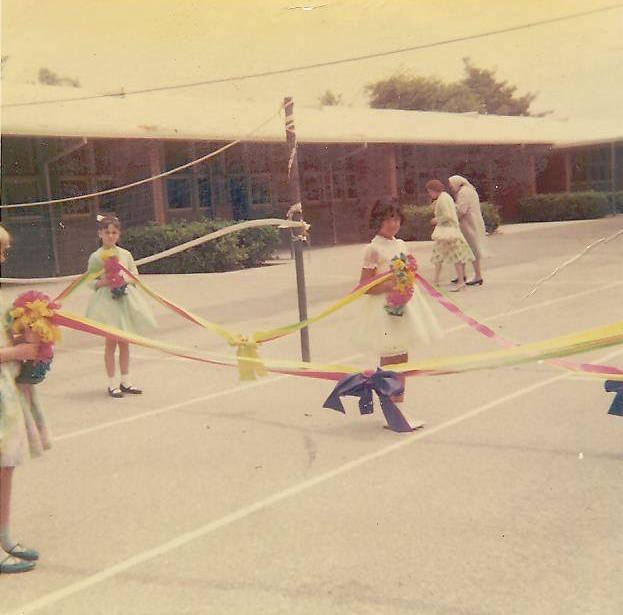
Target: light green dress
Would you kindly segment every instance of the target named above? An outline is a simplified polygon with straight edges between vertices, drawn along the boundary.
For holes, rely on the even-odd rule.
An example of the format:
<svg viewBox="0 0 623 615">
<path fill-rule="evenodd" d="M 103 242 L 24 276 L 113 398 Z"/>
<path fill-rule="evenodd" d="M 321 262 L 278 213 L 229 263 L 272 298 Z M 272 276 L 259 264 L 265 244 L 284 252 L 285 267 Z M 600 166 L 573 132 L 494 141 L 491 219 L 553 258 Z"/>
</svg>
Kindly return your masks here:
<svg viewBox="0 0 623 615">
<path fill-rule="evenodd" d="M 31 457 L 38 457 L 51 446 L 50 436 L 36 390 L 36 385 L 16 384 L 15 379 L 20 370 L 20 362 L 15 361 L 0 363 L 0 467 L 13 467 L 21 464 Z M 11 346 L 12 342 L 6 327 L 6 309 L 0 298 L 0 346 L 4 347 Z"/>
<path fill-rule="evenodd" d="M 87 308 L 86 316 L 95 321 L 126 331 L 142 335 L 148 334 L 157 326 L 150 306 L 139 290 L 130 282 L 127 287 L 126 294 L 119 298 L 114 298 L 109 287 L 105 286 L 96 289 L 94 281 L 90 283 L 94 291 Z M 138 271 L 130 252 L 117 246 L 115 250 L 119 262 L 127 269 L 138 276 Z M 102 247 L 90 255 L 88 262 L 88 272 L 103 270 Z"/>
<path fill-rule="evenodd" d="M 431 237 L 435 241 L 430 261 L 434 264 L 449 263 L 467 263 L 474 260 L 474 255 L 461 231 L 454 201 L 448 193 L 442 192 L 434 203 L 434 213 L 437 223 Z"/>
</svg>

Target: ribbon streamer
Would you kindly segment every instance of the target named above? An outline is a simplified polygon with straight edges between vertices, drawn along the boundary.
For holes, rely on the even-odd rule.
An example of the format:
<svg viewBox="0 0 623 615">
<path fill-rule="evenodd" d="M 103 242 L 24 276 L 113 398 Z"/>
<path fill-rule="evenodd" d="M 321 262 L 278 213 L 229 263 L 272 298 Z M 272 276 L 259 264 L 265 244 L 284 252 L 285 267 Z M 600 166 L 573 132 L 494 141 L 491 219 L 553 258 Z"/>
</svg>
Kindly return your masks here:
<svg viewBox="0 0 623 615">
<path fill-rule="evenodd" d="M 157 261 L 172 255 L 232 233 L 247 229 L 268 226 L 277 226 L 281 228 L 301 228 L 305 229 L 308 225 L 303 221 L 297 221 L 274 218 L 251 220 L 231 225 L 155 254 L 139 259 L 134 263 L 138 266 Z M 12 278 L 0 277 L 0 282 L 10 284 L 31 284 L 52 283 L 64 281 L 75 281 L 78 285 L 83 282 L 88 273 L 57 277 L 39 278 Z M 67 297 L 75 288 L 72 284 L 58 296 Z"/>
<path fill-rule="evenodd" d="M 412 432 L 412 427 L 390 397 L 401 395 L 404 391 L 404 386 L 395 372 L 378 369 L 374 372 L 364 372 L 344 377 L 340 380 L 322 406 L 346 414 L 340 397 L 345 396 L 359 397 L 359 407 L 361 415 L 374 413 L 372 392 L 376 393 L 379 399 L 382 410 L 390 430 L 397 432 Z"/>
<path fill-rule="evenodd" d="M 386 366 L 389 370 L 409 376 L 436 376 L 509 366 L 594 350 L 623 343 L 623 320 L 606 326 L 497 351 L 468 355 L 445 357 Z M 127 332 L 58 310 L 52 318 L 54 324 L 155 349 L 181 357 L 224 366 L 237 367 L 237 361 L 224 355 L 210 354 L 162 342 Z M 326 364 L 297 361 L 266 359 L 262 360 L 250 357 L 244 357 L 249 365 L 262 366 L 269 372 L 331 380 L 339 380 L 347 375 L 359 373 L 362 369 L 357 366 L 337 364 Z M 612 374 L 595 370 L 591 375 L 605 379 L 623 381 L 623 374 L 617 373 Z"/>
<path fill-rule="evenodd" d="M 588 245 L 577 254 L 560 265 L 547 275 L 539 280 L 532 289 L 517 302 L 514 307 L 533 295 L 534 295 L 540 286 L 552 278 L 567 267 L 584 256 L 588 252 L 599 245 L 607 243 L 619 236 L 623 233 L 623 228 L 608 237 L 603 237 L 595 241 Z"/>
<path fill-rule="evenodd" d="M 609 414 L 623 417 L 623 382 L 618 381 L 606 380 L 604 387 L 607 392 L 612 392 L 616 393 L 608 412 Z"/>
<path fill-rule="evenodd" d="M 417 274 L 418 281 L 429 296 L 437 301 L 440 305 L 480 334 L 491 339 L 499 345 L 505 348 L 510 348 L 519 346 L 519 344 L 505 338 L 488 327 L 465 313 L 443 293 L 433 286 L 424 278 Z M 559 358 L 555 359 L 548 359 L 548 363 L 562 369 L 590 374 L 603 374 L 623 376 L 623 370 L 610 366 L 588 363 L 579 363 L 566 359 Z"/>
</svg>

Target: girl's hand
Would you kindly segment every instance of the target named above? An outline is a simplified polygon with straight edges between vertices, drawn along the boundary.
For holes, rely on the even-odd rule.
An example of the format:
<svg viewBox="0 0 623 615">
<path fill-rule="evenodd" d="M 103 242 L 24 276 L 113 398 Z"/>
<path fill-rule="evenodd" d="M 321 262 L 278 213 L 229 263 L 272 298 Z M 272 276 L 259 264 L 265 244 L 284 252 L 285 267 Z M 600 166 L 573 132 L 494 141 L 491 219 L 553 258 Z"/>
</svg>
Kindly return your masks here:
<svg viewBox="0 0 623 615">
<path fill-rule="evenodd" d="M 96 289 L 103 288 L 101 287 L 107 286 L 107 282 L 103 279 L 98 279 L 95 285 Z"/>
<path fill-rule="evenodd" d="M 437 224 L 437 220 L 434 216 L 431 220 L 431 225 L 436 226 Z"/>
<path fill-rule="evenodd" d="M 38 344 L 30 343 L 25 343 L 10 347 L 3 347 L 0 351 L 1 362 L 34 360 L 38 357 L 39 348 Z"/>
</svg>

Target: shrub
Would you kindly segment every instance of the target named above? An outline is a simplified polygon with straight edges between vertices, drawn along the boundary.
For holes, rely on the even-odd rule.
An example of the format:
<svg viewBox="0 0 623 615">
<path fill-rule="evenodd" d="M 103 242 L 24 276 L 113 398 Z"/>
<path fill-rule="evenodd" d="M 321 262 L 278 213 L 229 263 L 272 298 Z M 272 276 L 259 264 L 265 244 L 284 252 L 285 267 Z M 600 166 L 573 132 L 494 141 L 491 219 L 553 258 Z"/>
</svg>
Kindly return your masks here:
<svg viewBox="0 0 623 615">
<path fill-rule="evenodd" d="M 609 202 L 610 208 L 612 213 L 623 213 L 623 191 L 614 192 L 608 193 L 607 197 Z"/>
<path fill-rule="evenodd" d="M 591 219 L 603 217 L 611 213 L 611 206 L 605 193 L 586 191 L 588 192 L 540 194 L 524 198 L 520 202 L 520 214 L 522 222 L 533 222 L 556 221 L 580 219 Z"/>
<path fill-rule="evenodd" d="M 141 267 L 141 273 L 188 273 L 219 272 L 239 269 L 260 265 L 271 256 L 278 244 L 278 235 L 276 229 L 268 227 L 256 229 L 250 229 L 222 237 Z M 191 222 L 182 221 L 163 225 L 151 224 L 141 227 L 131 228 L 124 233 L 121 244 L 131 252 L 136 260 L 165 250 L 233 224 L 233 221 L 205 219 Z"/>
<path fill-rule="evenodd" d="M 502 221 L 501 215 L 498 207 L 492 203 L 484 202 L 481 205 L 482 213 L 487 233 L 491 234 L 495 232 L 501 223 Z"/>
<path fill-rule="evenodd" d="M 433 209 L 431 205 L 423 206 L 411 206 L 404 207 L 405 219 L 398 236 L 407 241 L 415 241 L 430 240 L 433 228 L 430 222 L 433 216 Z M 501 222 L 501 217 L 498 208 L 494 205 L 487 202 L 482 202 L 481 208 L 486 230 L 490 234 L 496 231 Z"/>
</svg>

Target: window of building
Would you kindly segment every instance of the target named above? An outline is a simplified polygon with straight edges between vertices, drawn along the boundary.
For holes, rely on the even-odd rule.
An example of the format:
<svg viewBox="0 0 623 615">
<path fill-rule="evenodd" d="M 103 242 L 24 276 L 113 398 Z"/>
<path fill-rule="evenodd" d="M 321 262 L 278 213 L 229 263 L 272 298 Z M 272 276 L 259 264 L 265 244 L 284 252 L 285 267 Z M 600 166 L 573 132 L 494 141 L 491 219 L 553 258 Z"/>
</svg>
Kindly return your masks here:
<svg viewBox="0 0 623 615">
<path fill-rule="evenodd" d="M 192 207 L 191 194 L 191 178 L 180 178 L 176 177 L 168 179 L 166 184 L 168 205 L 170 209 L 179 209 L 190 208 Z"/>
<path fill-rule="evenodd" d="M 2 180 L 2 204 L 21 203 L 30 203 L 44 200 L 41 195 L 37 178 L 19 177 L 9 177 L 5 176 Z M 2 210 L 2 217 L 7 218 L 26 217 L 33 218 L 41 215 L 41 206 L 29 207 Z"/>
<path fill-rule="evenodd" d="M 324 152 L 324 147 L 317 145 L 306 145 L 298 147 L 299 169 L 302 197 L 306 201 L 318 201 L 323 199 L 324 193 L 324 177 L 322 159 Z"/>
<path fill-rule="evenodd" d="M 270 174 L 256 174 L 251 176 L 251 198 L 253 204 L 271 204 Z"/>
<path fill-rule="evenodd" d="M 89 186 L 89 182 L 87 178 L 75 178 L 61 177 L 58 182 L 58 191 L 54 198 L 62 198 L 78 196 L 90 193 Z M 80 199 L 63 203 L 61 209 L 63 216 L 80 215 L 88 215 L 90 204 L 89 199 Z"/>
</svg>

